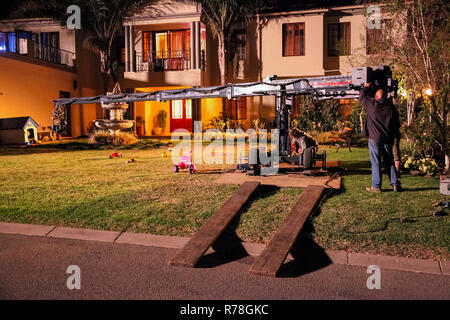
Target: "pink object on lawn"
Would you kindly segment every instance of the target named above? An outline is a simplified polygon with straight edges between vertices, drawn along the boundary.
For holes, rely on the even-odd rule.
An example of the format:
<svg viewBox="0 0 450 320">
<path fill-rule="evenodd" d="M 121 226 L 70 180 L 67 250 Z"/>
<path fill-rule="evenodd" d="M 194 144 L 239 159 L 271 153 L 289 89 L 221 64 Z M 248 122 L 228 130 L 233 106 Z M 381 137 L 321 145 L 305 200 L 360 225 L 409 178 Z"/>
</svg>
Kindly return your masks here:
<svg viewBox="0 0 450 320">
<path fill-rule="evenodd" d="M 192 149 L 186 156 L 186 154 L 181 157 L 181 161 L 178 164 L 174 165 L 173 170 L 175 173 L 179 172 L 180 169 L 188 169 L 188 171 L 191 175 L 192 174 L 196 173 L 196 167 L 192 160 Z"/>
</svg>

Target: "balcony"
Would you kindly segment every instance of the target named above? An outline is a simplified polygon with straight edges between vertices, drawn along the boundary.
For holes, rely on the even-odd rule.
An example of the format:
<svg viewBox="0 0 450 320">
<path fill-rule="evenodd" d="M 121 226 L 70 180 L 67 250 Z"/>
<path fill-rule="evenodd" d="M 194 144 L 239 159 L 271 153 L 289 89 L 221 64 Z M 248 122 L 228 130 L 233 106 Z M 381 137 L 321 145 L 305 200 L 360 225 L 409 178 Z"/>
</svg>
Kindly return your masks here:
<svg viewBox="0 0 450 320">
<path fill-rule="evenodd" d="M 191 70 L 191 56 L 189 50 L 169 50 L 165 51 L 156 51 L 144 53 L 140 52 L 135 53 L 135 72 L 153 72 L 176 71 L 182 71 Z M 200 69 L 205 70 L 205 62 L 204 51 L 201 51 Z M 130 61 L 130 66 L 129 70 L 133 69 Z"/>
<path fill-rule="evenodd" d="M 28 38 L 16 37 L 15 34 L 11 33 L 0 32 L 0 53 L 12 53 L 24 56 L 39 60 L 66 66 L 71 67 L 75 67 L 75 53 L 61 49 L 42 44 L 38 42 Z"/>
</svg>

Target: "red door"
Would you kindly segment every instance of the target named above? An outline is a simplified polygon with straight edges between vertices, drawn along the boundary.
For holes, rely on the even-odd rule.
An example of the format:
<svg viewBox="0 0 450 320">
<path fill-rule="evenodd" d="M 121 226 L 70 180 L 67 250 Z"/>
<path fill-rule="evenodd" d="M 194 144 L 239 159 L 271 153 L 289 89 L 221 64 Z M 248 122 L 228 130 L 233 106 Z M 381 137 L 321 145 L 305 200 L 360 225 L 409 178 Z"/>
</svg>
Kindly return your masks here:
<svg viewBox="0 0 450 320">
<path fill-rule="evenodd" d="M 170 111 L 171 109 L 170 116 L 171 116 L 170 123 L 170 131 L 172 132 L 178 129 L 185 129 L 192 133 L 192 100 L 170 100 Z"/>
</svg>

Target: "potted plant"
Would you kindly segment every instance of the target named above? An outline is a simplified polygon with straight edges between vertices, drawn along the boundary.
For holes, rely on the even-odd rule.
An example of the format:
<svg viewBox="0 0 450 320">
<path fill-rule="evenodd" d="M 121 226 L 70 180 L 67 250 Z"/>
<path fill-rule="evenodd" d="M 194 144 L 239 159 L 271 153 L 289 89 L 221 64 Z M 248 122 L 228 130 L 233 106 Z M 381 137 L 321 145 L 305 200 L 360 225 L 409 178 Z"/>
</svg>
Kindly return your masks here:
<svg viewBox="0 0 450 320">
<path fill-rule="evenodd" d="M 164 110 L 160 110 L 157 115 L 157 123 L 158 127 L 155 127 L 154 130 L 156 135 L 161 135 L 165 126 L 165 122 L 167 117 L 167 112 Z"/>
<path fill-rule="evenodd" d="M 136 119 L 136 132 L 139 137 L 140 137 L 144 136 L 144 125 L 145 123 L 142 117 L 141 116 L 137 116 Z"/>
</svg>

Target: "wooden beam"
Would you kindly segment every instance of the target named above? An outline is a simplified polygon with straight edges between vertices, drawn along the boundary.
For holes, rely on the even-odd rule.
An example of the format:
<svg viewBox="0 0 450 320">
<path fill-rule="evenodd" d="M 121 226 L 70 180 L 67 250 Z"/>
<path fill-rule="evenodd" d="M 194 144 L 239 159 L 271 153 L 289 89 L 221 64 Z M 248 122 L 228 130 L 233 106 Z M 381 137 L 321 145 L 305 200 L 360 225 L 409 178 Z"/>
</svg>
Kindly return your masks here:
<svg viewBox="0 0 450 320">
<path fill-rule="evenodd" d="M 312 212 L 321 198 L 324 188 L 323 186 L 315 186 L 311 185 L 304 190 L 296 204 L 286 218 L 262 253 L 251 267 L 250 269 L 250 273 L 275 277 L 280 267 L 283 263 L 298 236 L 308 217 Z"/>
<path fill-rule="evenodd" d="M 323 186 L 335 189 L 340 189 L 341 185 L 341 176 L 336 176 L 330 180 L 330 176 L 307 176 L 296 173 L 275 175 L 271 176 L 253 176 L 238 172 L 228 172 L 220 175 L 214 182 L 221 184 L 242 184 L 247 181 L 252 181 L 259 182 L 263 185 L 272 185 L 280 187 L 289 187 L 306 188 L 311 185 Z"/>
<path fill-rule="evenodd" d="M 177 266 L 194 267 L 203 255 L 213 244 L 223 232 L 260 184 L 259 182 L 244 182 L 237 191 L 235 191 L 232 195 L 222 206 L 197 232 L 191 239 L 177 254 L 169 263 L 172 265 Z"/>
</svg>

